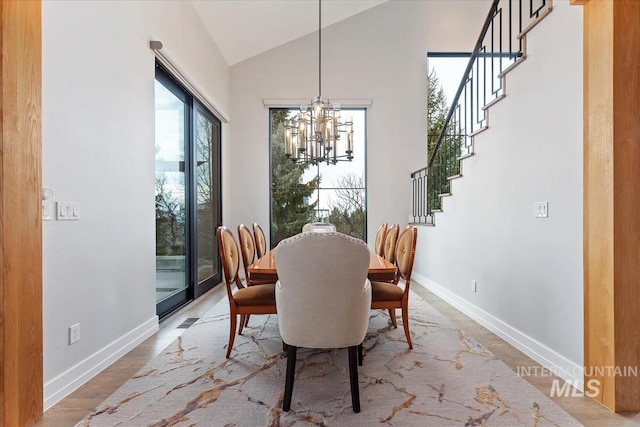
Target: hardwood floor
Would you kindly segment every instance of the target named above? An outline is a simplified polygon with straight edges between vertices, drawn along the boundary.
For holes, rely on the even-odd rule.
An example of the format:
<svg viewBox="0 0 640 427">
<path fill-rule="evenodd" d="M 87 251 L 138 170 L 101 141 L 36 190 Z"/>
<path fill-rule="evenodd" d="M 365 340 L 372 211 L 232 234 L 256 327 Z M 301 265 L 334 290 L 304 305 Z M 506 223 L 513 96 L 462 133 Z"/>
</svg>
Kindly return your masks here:
<svg viewBox="0 0 640 427">
<path fill-rule="evenodd" d="M 198 301 L 182 309 L 161 324 L 159 332 L 154 335 L 46 412 L 43 418 L 32 427 L 56 427 L 73 426 L 165 348 L 170 343 L 187 329 L 177 327 L 188 319 L 200 317 L 227 295 L 223 286 L 217 286 Z M 515 371 L 519 367 L 540 366 L 537 363 L 421 286 L 414 284 L 412 289 L 460 327 L 464 331 L 491 351 Z M 553 397 L 552 399 L 587 427 L 640 427 L 640 414 L 621 415 L 612 413 L 606 408 L 588 397 Z M 545 375 L 524 377 L 533 385 L 548 397 L 554 377 Z"/>
</svg>

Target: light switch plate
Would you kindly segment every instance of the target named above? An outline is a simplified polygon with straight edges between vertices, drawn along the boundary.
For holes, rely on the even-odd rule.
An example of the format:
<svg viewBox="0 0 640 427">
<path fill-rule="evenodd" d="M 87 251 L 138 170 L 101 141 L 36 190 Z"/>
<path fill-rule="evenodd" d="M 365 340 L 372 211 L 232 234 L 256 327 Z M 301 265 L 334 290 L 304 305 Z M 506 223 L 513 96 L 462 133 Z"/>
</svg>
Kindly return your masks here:
<svg viewBox="0 0 640 427">
<path fill-rule="evenodd" d="M 536 218 L 547 218 L 548 216 L 548 202 L 535 202 L 535 214 Z"/>
<path fill-rule="evenodd" d="M 45 221 L 50 221 L 52 218 L 53 204 L 51 200 L 43 200 L 42 203 L 42 220 Z"/>
<path fill-rule="evenodd" d="M 57 220 L 80 220 L 80 203 L 76 202 L 61 202 L 57 202 L 56 217 Z"/>
</svg>

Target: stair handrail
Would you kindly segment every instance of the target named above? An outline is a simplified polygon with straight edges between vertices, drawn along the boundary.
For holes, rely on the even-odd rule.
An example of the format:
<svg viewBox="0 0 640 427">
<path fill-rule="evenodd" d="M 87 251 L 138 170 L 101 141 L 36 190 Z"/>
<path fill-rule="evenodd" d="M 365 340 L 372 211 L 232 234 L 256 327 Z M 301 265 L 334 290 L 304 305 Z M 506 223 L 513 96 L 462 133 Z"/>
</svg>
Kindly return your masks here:
<svg viewBox="0 0 640 427">
<path fill-rule="evenodd" d="M 480 35 L 476 43 L 462 77 L 461 82 L 457 90 L 448 112 L 442 129 L 433 150 L 429 155 L 429 160 L 427 165 L 427 169 L 431 167 L 435 158 L 435 156 L 439 149 L 445 136 L 452 118 L 457 108 L 460 97 L 465 87 L 468 76 L 480 51 L 481 51 L 484 39 L 496 13 L 500 0 L 493 0 L 491 7 L 483 25 Z"/>
</svg>

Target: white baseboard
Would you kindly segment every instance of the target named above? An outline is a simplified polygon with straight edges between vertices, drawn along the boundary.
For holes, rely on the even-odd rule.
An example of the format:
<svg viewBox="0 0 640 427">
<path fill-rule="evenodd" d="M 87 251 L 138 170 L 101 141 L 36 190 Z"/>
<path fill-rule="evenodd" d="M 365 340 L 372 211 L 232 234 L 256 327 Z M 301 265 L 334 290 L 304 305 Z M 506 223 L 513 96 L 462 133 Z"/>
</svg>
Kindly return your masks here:
<svg viewBox="0 0 640 427">
<path fill-rule="evenodd" d="M 570 383 L 583 392 L 583 367 L 570 360 L 513 327 L 433 281 L 419 274 L 414 272 L 412 278 L 416 280 L 417 284 L 421 285 L 451 305 L 501 338 L 557 376 Z"/>
<path fill-rule="evenodd" d="M 47 410 L 67 396 L 135 347 L 159 330 L 159 323 L 157 315 L 153 317 L 74 366 L 44 385 L 44 409 Z"/>
</svg>

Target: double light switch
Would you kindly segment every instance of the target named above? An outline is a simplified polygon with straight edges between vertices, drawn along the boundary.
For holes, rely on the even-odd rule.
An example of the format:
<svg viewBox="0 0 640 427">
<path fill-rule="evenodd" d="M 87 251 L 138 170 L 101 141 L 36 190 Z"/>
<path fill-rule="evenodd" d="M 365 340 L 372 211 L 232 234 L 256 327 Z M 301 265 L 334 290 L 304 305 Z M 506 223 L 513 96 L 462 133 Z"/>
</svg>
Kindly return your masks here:
<svg viewBox="0 0 640 427">
<path fill-rule="evenodd" d="M 76 202 L 62 202 L 58 201 L 57 204 L 57 211 L 56 220 L 80 220 L 80 203 Z"/>
</svg>

